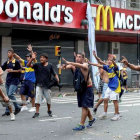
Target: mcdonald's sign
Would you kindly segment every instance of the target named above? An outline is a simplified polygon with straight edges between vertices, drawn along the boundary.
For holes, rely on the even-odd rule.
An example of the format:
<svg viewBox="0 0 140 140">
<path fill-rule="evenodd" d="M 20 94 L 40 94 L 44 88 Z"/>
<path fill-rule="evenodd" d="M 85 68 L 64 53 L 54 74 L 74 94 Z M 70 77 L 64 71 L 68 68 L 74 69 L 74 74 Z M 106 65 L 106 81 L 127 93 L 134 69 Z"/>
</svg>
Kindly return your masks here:
<svg viewBox="0 0 140 140">
<path fill-rule="evenodd" d="M 101 19 L 100 21 L 101 13 L 102 11 L 102 25 L 103 23 L 102 27 L 103 25 L 103 30 L 107 31 L 105 30 L 107 30 L 107 25 L 108 21 L 107 23 L 108 16 L 108 12 L 109 12 L 110 24 L 110 31 L 112 31 L 113 33 L 114 29 L 114 24 L 112 11 L 110 6 L 106 6 L 105 9 L 103 5 L 99 5 L 97 10 L 96 19 L 96 30 L 100 30 L 100 23 Z"/>
</svg>

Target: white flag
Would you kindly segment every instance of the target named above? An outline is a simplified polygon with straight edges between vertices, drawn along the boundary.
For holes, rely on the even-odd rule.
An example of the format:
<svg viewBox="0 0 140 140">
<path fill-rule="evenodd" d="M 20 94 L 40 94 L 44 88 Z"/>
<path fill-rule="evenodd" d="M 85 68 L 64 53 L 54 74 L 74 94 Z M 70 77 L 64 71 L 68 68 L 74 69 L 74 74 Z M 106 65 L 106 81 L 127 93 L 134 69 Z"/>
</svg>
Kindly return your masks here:
<svg viewBox="0 0 140 140">
<path fill-rule="evenodd" d="M 87 8 L 87 12 L 88 26 L 88 43 L 90 55 L 90 61 L 94 63 L 98 63 L 96 59 L 93 55 L 93 51 L 95 51 L 97 55 L 96 47 L 95 36 L 95 28 L 94 19 L 92 18 L 91 7 L 89 2 L 88 1 Z M 99 71 L 97 67 L 93 66 L 92 67 L 92 73 L 95 87 L 96 87 L 97 90 L 98 88 L 98 87 L 100 79 L 99 75 L 96 75 L 98 71 Z"/>
</svg>

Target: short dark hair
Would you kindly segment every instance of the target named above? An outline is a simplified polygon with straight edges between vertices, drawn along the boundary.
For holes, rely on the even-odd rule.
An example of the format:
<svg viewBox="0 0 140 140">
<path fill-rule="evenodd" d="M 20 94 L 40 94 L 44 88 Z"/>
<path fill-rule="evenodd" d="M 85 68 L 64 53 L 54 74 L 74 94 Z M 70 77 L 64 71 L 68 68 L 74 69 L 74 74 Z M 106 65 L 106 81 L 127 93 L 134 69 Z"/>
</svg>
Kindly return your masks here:
<svg viewBox="0 0 140 140">
<path fill-rule="evenodd" d="M 84 58 L 85 58 L 85 54 L 81 53 L 77 53 L 76 55 L 80 55 Z"/>
<path fill-rule="evenodd" d="M 25 57 L 29 57 L 32 58 L 32 57 L 31 53 L 28 53 L 28 55 L 27 53 Z"/>
<path fill-rule="evenodd" d="M 12 49 L 10 49 L 6 52 L 9 52 L 14 53 L 14 50 Z"/>
<path fill-rule="evenodd" d="M 42 56 L 46 58 L 47 59 L 48 58 L 48 54 L 47 53 L 43 53 L 39 56 L 41 57 Z"/>
</svg>

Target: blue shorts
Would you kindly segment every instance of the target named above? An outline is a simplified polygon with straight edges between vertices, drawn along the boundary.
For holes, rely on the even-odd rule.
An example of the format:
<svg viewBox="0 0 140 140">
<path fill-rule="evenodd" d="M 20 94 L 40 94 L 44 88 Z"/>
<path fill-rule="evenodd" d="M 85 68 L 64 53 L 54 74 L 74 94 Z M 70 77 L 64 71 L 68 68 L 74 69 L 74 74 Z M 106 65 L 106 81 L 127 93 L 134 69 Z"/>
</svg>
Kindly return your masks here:
<svg viewBox="0 0 140 140">
<path fill-rule="evenodd" d="M 85 92 L 81 93 L 77 93 L 78 107 L 92 108 L 93 108 L 94 104 L 94 99 L 93 88 L 92 87 L 88 87 Z"/>
<path fill-rule="evenodd" d="M 26 80 L 24 81 L 23 82 L 20 89 L 20 94 L 30 96 L 28 97 L 34 98 L 35 96 L 34 87 L 34 83 L 30 81 Z"/>
</svg>

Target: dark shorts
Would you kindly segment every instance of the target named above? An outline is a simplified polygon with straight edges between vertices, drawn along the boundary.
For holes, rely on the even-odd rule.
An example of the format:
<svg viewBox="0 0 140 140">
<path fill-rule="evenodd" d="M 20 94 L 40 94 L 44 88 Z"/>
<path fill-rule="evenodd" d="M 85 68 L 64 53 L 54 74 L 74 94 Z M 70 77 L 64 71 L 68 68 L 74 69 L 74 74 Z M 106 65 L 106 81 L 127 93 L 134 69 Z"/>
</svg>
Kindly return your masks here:
<svg viewBox="0 0 140 140">
<path fill-rule="evenodd" d="M 126 78 L 123 82 L 123 86 L 126 86 L 127 84 L 127 80 Z"/>
<path fill-rule="evenodd" d="M 35 97 L 34 87 L 34 83 L 30 81 L 24 81 L 21 86 L 20 90 L 20 94 L 25 95 L 26 95 L 32 98 Z"/>
<path fill-rule="evenodd" d="M 94 104 L 94 99 L 93 88 L 92 87 L 88 87 L 84 93 L 77 93 L 78 107 L 92 108 L 93 108 Z"/>
</svg>

